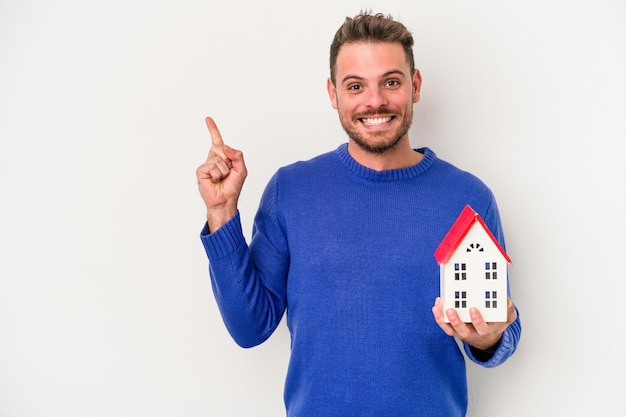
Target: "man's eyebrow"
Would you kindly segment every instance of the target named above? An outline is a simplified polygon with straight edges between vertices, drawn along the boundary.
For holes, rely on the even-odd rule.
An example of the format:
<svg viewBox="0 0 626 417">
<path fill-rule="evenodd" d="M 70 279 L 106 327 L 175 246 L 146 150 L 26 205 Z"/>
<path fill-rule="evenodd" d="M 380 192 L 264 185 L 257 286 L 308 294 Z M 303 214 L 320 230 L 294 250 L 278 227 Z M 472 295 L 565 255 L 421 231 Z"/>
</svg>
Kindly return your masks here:
<svg viewBox="0 0 626 417">
<path fill-rule="evenodd" d="M 363 80 L 364 78 L 357 75 L 346 75 L 341 81 L 342 84 L 349 80 Z"/>
<path fill-rule="evenodd" d="M 396 70 L 391 70 L 382 75 L 383 78 L 388 77 L 392 75 L 399 75 L 404 78 L 406 76 L 404 72 L 398 69 L 394 69 Z"/>
<path fill-rule="evenodd" d="M 398 75 L 404 78 L 406 78 L 406 76 L 404 72 L 398 69 L 394 69 L 394 70 L 387 71 L 386 73 L 382 74 L 381 78 L 385 78 L 390 76 L 393 75 Z M 359 81 L 364 79 L 365 78 L 357 75 L 346 75 L 342 80 L 341 82 L 342 84 L 350 80 L 354 80 Z"/>
</svg>

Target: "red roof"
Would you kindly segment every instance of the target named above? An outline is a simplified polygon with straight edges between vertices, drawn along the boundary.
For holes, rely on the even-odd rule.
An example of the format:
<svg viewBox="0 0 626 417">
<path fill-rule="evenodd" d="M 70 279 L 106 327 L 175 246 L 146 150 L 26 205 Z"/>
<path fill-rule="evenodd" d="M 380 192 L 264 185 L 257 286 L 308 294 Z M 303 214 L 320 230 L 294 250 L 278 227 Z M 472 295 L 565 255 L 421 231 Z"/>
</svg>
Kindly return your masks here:
<svg viewBox="0 0 626 417">
<path fill-rule="evenodd" d="M 477 213 L 468 205 L 466 205 L 434 253 L 435 258 L 439 264 L 447 262 L 455 251 L 474 223 L 478 221 L 507 261 L 510 263 L 510 259 L 478 213 Z"/>
</svg>

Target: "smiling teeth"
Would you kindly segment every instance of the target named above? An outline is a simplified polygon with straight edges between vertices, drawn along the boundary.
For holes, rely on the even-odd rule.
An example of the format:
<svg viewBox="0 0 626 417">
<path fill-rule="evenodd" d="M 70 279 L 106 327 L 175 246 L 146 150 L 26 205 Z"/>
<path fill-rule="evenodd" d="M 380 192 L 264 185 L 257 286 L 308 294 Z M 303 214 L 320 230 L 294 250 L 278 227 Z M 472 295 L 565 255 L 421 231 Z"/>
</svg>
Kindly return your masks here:
<svg viewBox="0 0 626 417">
<path fill-rule="evenodd" d="M 362 120 L 364 124 L 371 125 L 376 125 L 383 124 L 388 122 L 393 118 L 389 116 L 390 117 L 370 118 L 363 118 Z"/>
</svg>

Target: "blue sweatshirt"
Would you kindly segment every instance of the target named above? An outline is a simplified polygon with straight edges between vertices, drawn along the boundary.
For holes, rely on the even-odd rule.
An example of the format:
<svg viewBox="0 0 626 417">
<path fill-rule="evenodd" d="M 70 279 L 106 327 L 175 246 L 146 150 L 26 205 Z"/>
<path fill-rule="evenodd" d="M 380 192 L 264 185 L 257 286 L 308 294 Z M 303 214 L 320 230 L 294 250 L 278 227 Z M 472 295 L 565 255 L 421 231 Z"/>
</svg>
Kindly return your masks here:
<svg viewBox="0 0 626 417">
<path fill-rule="evenodd" d="M 284 393 L 287 416 L 304 417 L 465 416 L 467 407 L 467 388 L 464 358 L 454 338 L 447 336 L 435 322 L 431 310 L 439 291 L 439 269 L 433 253 L 465 205 L 469 204 L 478 212 L 504 248 L 504 240 L 497 207 L 492 193 L 478 178 L 441 160 L 428 148 L 416 150 L 425 156 L 418 164 L 407 168 L 378 172 L 358 164 L 349 154 L 346 143 L 332 152 L 282 168 L 271 179 L 263 195 L 255 220 L 251 243 L 247 245 L 242 233 L 239 214 L 212 234 L 204 227 L 201 238 L 208 256 L 213 290 L 224 322 L 235 341 L 242 347 L 252 347 L 265 341 L 273 332 L 286 311 L 291 340 L 291 354 Z M 466 345 L 465 350 L 470 360 L 487 367 L 499 366 L 515 351 L 522 330 L 518 318 L 506 331 L 496 352 L 485 362 L 480 362 Z"/>
</svg>

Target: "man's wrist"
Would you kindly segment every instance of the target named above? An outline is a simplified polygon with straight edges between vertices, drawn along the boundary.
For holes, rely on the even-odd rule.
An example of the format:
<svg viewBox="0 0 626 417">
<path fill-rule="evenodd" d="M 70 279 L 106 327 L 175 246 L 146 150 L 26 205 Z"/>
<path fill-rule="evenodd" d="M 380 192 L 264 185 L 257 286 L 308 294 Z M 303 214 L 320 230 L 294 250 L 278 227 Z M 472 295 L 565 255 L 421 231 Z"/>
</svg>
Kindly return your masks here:
<svg viewBox="0 0 626 417">
<path fill-rule="evenodd" d="M 209 232 L 212 233 L 216 231 L 225 224 L 233 218 L 237 212 L 237 208 L 233 209 L 232 208 L 228 209 L 212 209 L 207 211 L 207 221 Z"/>
<path fill-rule="evenodd" d="M 499 339 L 498 342 L 491 346 L 485 349 L 478 348 L 470 345 L 470 349 L 472 353 L 477 360 L 481 362 L 486 362 L 491 359 L 496 352 L 501 343 Z"/>
</svg>

